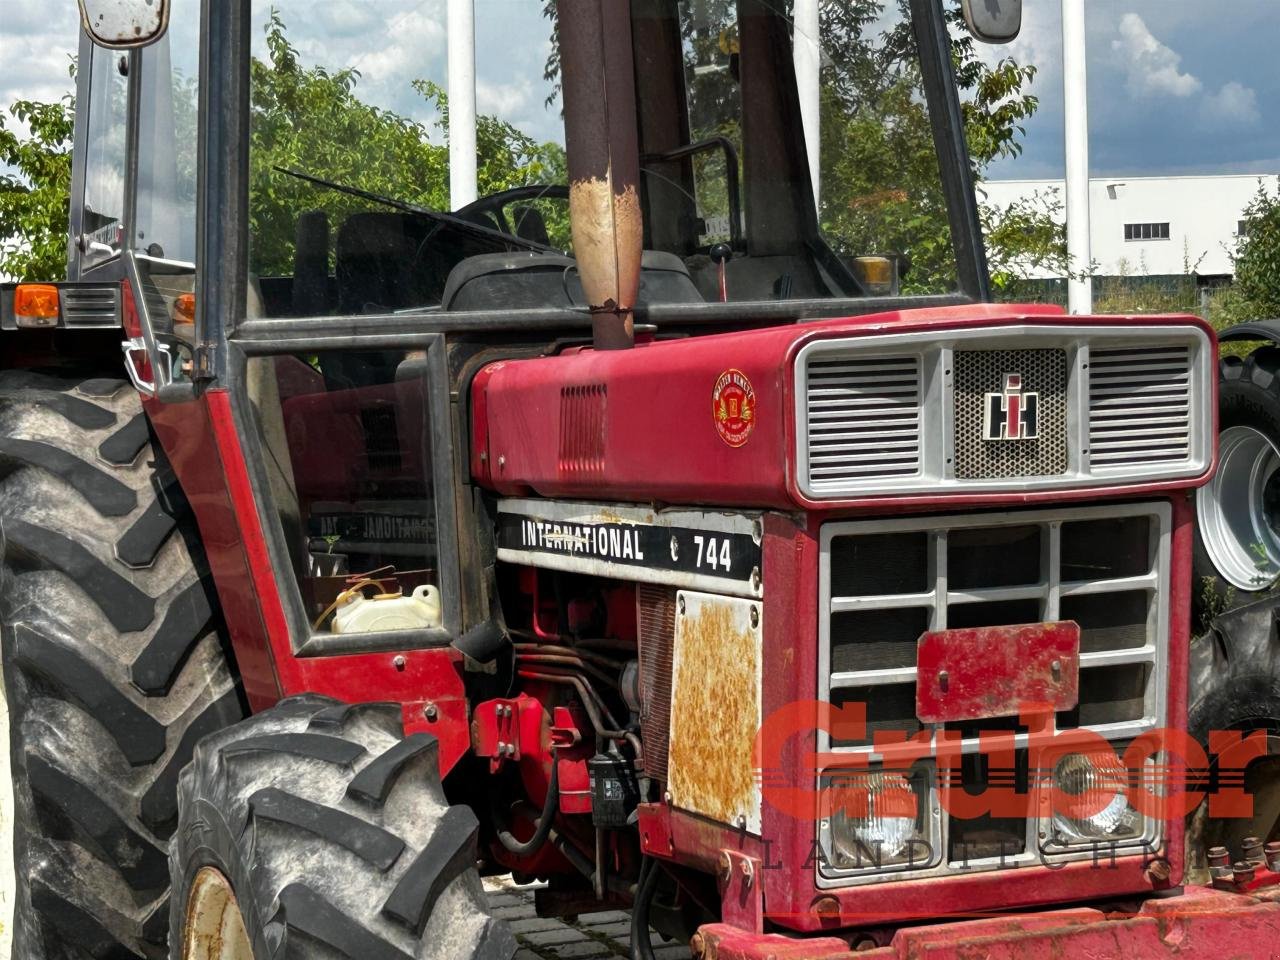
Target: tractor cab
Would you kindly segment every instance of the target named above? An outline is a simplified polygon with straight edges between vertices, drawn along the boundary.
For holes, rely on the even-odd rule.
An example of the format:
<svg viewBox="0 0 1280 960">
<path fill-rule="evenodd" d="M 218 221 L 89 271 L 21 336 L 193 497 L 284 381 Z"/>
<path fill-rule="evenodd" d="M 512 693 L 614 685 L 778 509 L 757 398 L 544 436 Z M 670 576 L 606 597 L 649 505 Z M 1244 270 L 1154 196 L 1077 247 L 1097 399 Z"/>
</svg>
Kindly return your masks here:
<svg viewBox="0 0 1280 960">
<path fill-rule="evenodd" d="M 443 375 L 433 373 L 457 340 L 497 357 L 504 341 L 520 356 L 550 335 L 571 341 L 602 315 L 597 273 L 636 287 L 611 301 L 662 338 L 909 307 L 982 301 L 988 285 L 942 7 L 934 1 L 828 9 L 806 35 L 782 6 L 763 0 L 707 3 L 642 0 L 609 25 L 610 46 L 561 36 L 572 7 L 525 2 L 478 6 L 475 55 L 482 94 L 491 82 L 520 93 L 482 101 L 476 123 L 480 197 L 455 206 L 449 190 L 449 121 L 442 28 L 417 5 L 355 4 L 348 13 L 255 1 L 238 10 L 215 69 L 232 88 L 210 87 L 214 62 L 202 63 L 196 0 L 171 0 L 167 28 L 151 43 L 122 53 L 85 41 L 85 149 L 79 154 L 73 277 L 129 277 L 133 336 L 124 358 L 138 386 L 164 404 L 191 399 L 215 380 L 226 385 L 242 420 L 250 461 L 260 465 L 279 561 L 298 583 L 297 601 L 285 603 L 298 633 L 329 632 L 332 605 L 355 573 L 393 569 L 400 588 L 442 590 L 440 630 L 463 628 L 450 541 L 459 536 L 439 512 L 467 484 L 440 449 L 452 444 Z M 612 171 L 634 166 L 632 239 L 613 241 L 620 215 L 574 214 L 575 158 L 604 148 Z M 219 224 L 217 270 L 197 257 L 195 235 L 200 221 Z M 211 109 L 210 90 L 248 103 L 244 112 Z M 591 92 L 591 71 L 629 81 Z M 423 57 L 411 56 L 417 34 L 433 38 Z M 216 324 L 200 306 L 212 302 L 229 312 Z M 114 188 L 119 217 L 100 214 Z M 615 251 L 586 263 L 581 249 Z M 921 218 L 931 225 L 927 236 L 912 233 Z M 622 124 L 600 126 L 605 109 Z"/>
</svg>

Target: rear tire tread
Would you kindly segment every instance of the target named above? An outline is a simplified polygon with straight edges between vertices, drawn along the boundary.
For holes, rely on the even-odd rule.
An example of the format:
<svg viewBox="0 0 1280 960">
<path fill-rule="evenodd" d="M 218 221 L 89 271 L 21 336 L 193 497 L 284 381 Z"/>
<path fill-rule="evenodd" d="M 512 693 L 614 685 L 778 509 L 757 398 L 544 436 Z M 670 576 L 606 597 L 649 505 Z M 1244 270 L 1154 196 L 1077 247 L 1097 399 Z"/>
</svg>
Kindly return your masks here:
<svg viewBox="0 0 1280 960">
<path fill-rule="evenodd" d="M 0 527 L 3 555 L 0 627 L 13 759 L 15 871 L 19 880 L 14 910 L 14 956 L 29 960 L 67 960 L 80 957 L 157 959 L 163 952 L 168 919 L 167 851 L 176 821 L 176 780 L 199 738 L 241 718 L 245 711 L 208 603 L 205 566 L 183 498 L 162 493 L 173 477 L 160 450 L 149 446 L 150 432 L 137 395 L 121 378 L 74 379 L 11 369 L 0 373 Z M 117 544 L 142 523 L 148 530 L 149 570 L 133 570 L 116 556 Z M 156 508 L 173 512 L 161 536 Z"/>
<path fill-rule="evenodd" d="M 143 449 L 151 441 L 150 432 L 145 414 L 139 413 L 133 417 L 122 427 L 112 434 L 99 445 L 98 454 L 101 459 L 113 465 L 126 466 L 135 462 Z"/>
</svg>

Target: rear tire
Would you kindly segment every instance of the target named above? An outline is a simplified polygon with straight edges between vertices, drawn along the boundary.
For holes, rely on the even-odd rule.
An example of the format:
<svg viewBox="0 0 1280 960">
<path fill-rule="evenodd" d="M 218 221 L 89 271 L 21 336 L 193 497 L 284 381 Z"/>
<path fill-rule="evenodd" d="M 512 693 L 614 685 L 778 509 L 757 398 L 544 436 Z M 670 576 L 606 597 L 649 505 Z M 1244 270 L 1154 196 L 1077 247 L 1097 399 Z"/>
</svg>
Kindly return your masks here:
<svg viewBox="0 0 1280 960">
<path fill-rule="evenodd" d="M 120 380 L 71 380 L 10 369 L 0 372 L 0 533 L 4 540 L 0 590 L 0 637 L 9 710 L 15 809 L 16 894 L 13 955 L 27 959 L 164 957 L 168 894 L 167 848 L 177 822 L 176 783 L 199 738 L 245 715 L 214 614 L 216 608 L 188 507 L 150 431 L 136 392 Z"/>
<path fill-rule="evenodd" d="M 233 892 L 255 960 L 407 960 L 510 960 L 517 944 L 506 922 L 489 916 L 476 865 L 476 819 L 468 807 L 447 805 L 440 785 L 436 739 L 424 733 L 402 738 L 399 708 L 388 704 L 347 705 L 323 696 L 294 697 L 201 743 L 179 786 L 180 826 L 170 860 L 175 895 L 171 903 L 171 941 L 174 960 L 210 960 L 224 956 L 211 949 L 199 917 L 200 887 L 212 871 Z"/>
<path fill-rule="evenodd" d="M 1216 616 L 1270 594 L 1280 580 L 1280 349 L 1269 345 L 1256 350 L 1246 358 L 1224 357 L 1220 363 L 1219 402 L 1220 463 L 1214 477 L 1196 493 L 1197 522 L 1193 558 L 1193 604 L 1198 634 L 1205 631 Z"/>
</svg>

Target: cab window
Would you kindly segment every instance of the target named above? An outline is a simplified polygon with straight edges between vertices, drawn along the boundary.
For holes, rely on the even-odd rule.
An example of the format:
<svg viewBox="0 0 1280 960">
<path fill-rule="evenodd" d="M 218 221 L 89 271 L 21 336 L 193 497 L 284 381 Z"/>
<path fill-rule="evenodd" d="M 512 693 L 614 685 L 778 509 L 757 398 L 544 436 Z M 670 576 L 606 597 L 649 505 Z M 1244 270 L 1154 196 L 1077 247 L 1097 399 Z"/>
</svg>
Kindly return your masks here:
<svg viewBox="0 0 1280 960">
<path fill-rule="evenodd" d="M 90 72 L 88 118 L 85 130 L 85 176 L 81 207 L 81 233 L 78 239 L 83 265 L 90 268 L 117 255 L 124 245 L 123 226 L 126 168 L 126 144 L 128 88 L 127 73 L 128 55 L 94 46 L 88 66 Z"/>
</svg>

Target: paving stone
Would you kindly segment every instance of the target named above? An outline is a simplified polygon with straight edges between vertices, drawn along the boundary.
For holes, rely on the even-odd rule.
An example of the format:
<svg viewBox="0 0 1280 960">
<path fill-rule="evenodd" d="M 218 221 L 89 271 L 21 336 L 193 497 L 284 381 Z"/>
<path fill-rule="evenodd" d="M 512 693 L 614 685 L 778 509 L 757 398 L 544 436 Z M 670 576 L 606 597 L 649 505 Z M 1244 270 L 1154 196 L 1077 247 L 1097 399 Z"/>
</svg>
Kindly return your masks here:
<svg viewBox="0 0 1280 960">
<path fill-rule="evenodd" d="M 558 946 L 545 948 L 546 952 L 560 958 L 574 958 L 574 960 L 584 960 L 595 957 L 604 958 L 614 957 L 618 954 L 608 944 L 585 938 L 579 942 L 564 944 Z"/>
<path fill-rule="evenodd" d="M 616 910 L 579 915 L 579 925 L 587 927 L 630 920 L 630 914 Z"/>
<path fill-rule="evenodd" d="M 557 928 L 536 931 L 522 934 L 522 938 L 525 942 L 539 946 L 552 946 L 572 942 L 582 942 L 589 939 L 582 931 L 572 926 L 557 921 Z"/>
<path fill-rule="evenodd" d="M 513 919 L 510 924 L 512 931 L 517 934 L 528 934 L 564 928 L 565 924 L 557 918 L 545 918 L 533 916 L 531 908 L 527 914 L 518 919 Z"/>
<path fill-rule="evenodd" d="M 586 928 L 594 934 L 607 936 L 611 938 L 621 938 L 625 941 L 630 937 L 630 920 L 626 919 L 604 924 L 594 924 Z"/>
<path fill-rule="evenodd" d="M 488 892 L 488 902 L 491 909 L 496 909 L 508 907 L 520 907 L 532 904 L 532 899 L 523 897 L 512 893 L 502 893 Z"/>
<path fill-rule="evenodd" d="M 512 921 L 535 917 L 535 907 L 531 904 L 522 904 L 520 905 L 499 907 L 490 909 L 490 912 L 496 917 Z"/>
</svg>

